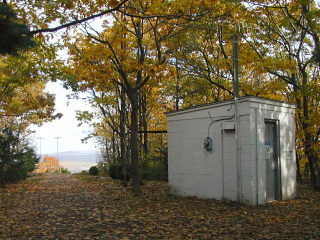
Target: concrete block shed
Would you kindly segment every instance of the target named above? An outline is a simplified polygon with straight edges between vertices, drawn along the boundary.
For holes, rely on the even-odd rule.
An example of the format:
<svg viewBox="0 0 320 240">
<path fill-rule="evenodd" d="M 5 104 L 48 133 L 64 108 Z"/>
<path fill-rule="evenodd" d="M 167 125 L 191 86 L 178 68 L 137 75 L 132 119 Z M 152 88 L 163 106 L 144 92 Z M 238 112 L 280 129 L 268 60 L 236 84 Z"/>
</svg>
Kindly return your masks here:
<svg viewBox="0 0 320 240">
<path fill-rule="evenodd" d="M 183 196 L 196 196 L 200 198 L 228 199 L 252 205 L 264 204 L 276 200 L 284 200 L 296 198 L 295 129 L 295 105 L 290 103 L 256 97 L 244 97 L 239 99 L 239 148 L 236 147 L 235 120 L 235 108 L 233 100 L 224 101 L 171 112 L 167 113 L 168 129 L 168 169 L 170 190 L 172 194 Z"/>
</svg>

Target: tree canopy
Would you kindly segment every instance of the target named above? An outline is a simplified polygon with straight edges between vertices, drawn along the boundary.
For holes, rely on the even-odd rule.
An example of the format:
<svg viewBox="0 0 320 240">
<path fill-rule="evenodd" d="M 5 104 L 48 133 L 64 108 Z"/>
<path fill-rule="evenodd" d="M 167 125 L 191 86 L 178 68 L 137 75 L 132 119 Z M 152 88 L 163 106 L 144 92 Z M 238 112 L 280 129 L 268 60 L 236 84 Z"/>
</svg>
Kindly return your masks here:
<svg viewBox="0 0 320 240">
<path fill-rule="evenodd" d="M 35 46 L 35 43 L 30 35 L 28 35 L 29 31 L 28 27 L 24 24 L 19 22 L 16 15 L 9 5 L 4 2 L 0 4 L 0 30 L 1 34 L 0 43 L 0 54 L 17 54 L 17 50 L 25 48 Z"/>
<path fill-rule="evenodd" d="M 298 172 L 301 179 L 310 173 L 311 181 L 316 190 L 320 188 L 319 147 L 319 69 L 320 65 L 319 22 L 319 5 L 315 0 L 251 1 L 223 1 L 145 0 L 125 1 L 105 0 L 92 2 L 59 0 L 54 2 L 41 0 L 35 1 L 24 0 L 19 2 L 14 0 L 7 3 L 4 21 L 12 19 L 29 27 L 29 32 L 21 35 L 27 38 L 32 35 L 40 48 L 36 55 L 49 59 L 40 64 L 34 57 L 35 52 L 29 50 L 14 60 L 7 56 L 2 59 L 0 85 L 0 103 L 2 114 L 26 116 L 35 116 L 30 122 L 40 123 L 44 119 L 53 119 L 53 97 L 41 91 L 48 79 L 63 79 L 65 87 L 72 89 L 75 97 L 82 92 L 89 93 L 88 101 L 92 106 L 92 112 L 78 112 L 78 119 L 83 122 L 89 122 L 92 126 L 92 131 L 88 138 L 92 137 L 97 139 L 101 146 L 108 166 L 116 163 L 128 171 L 129 167 L 133 182 L 132 188 L 133 194 L 140 194 L 141 177 L 155 166 L 167 166 L 166 136 L 160 133 L 152 135 L 149 131 L 162 131 L 166 129 L 164 112 L 205 103 L 229 99 L 233 97 L 232 35 L 239 35 L 239 56 L 240 96 L 253 95 L 297 103 L 296 127 L 297 159 Z M 57 61 L 56 50 L 66 47 L 68 51 L 67 62 Z M 52 40 L 57 35 L 63 36 L 63 45 L 52 45 Z M 40 94 L 32 96 L 31 91 Z M 11 66 L 9 61 L 16 61 Z M 15 68 L 21 63 L 22 68 Z"/>
</svg>

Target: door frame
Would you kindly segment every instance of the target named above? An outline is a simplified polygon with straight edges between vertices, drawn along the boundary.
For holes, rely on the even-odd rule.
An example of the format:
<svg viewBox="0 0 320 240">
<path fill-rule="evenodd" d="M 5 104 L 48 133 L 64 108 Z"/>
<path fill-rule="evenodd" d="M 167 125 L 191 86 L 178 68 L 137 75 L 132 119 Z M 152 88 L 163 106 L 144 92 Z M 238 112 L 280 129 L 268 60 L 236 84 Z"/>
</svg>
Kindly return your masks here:
<svg viewBox="0 0 320 240">
<path fill-rule="evenodd" d="M 281 157 L 280 150 L 280 120 L 276 119 L 264 119 L 264 126 L 265 128 L 267 123 L 276 125 L 275 126 L 275 130 L 274 135 L 275 133 L 275 138 L 276 144 L 275 142 L 276 160 L 277 168 L 275 176 L 275 200 L 282 200 L 282 191 L 281 164 L 281 160 L 280 155 Z M 266 135 L 264 138 L 264 143 L 265 141 Z M 265 178 L 267 177 L 265 171 Z"/>
</svg>

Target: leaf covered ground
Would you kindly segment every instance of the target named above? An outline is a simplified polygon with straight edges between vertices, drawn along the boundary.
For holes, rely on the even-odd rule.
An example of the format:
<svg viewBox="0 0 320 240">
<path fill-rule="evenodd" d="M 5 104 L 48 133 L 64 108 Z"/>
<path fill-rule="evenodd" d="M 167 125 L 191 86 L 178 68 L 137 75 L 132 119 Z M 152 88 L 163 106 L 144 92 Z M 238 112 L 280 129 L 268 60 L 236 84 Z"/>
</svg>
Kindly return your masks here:
<svg viewBox="0 0 320 240">
<path fill-rule="evenodd" d="M 5 188 L 0 190 L 0 239 L 320 239 L 320 193 L 316 192 L 305 186 L 298 188 L 298 198 L 295 200 L 275 202 L 264 206 L 253 207 L 240 205 L 230 202 L 211 200 L 202 200 L 195 198 L 184 198 L 167 195 L 168 189 L 167 183 L 155 182 L 147 182 L 143 187 L 144 196 L 132 197 L 130 191 L 130 187 L 125 188 L 118 182 L 114 182 L 109 179 L 100 179 L 85 175 L 55 174 L 47 174 L 40 176 L 34 177 L 22 183 L 9 185 Z"/>
</svg>

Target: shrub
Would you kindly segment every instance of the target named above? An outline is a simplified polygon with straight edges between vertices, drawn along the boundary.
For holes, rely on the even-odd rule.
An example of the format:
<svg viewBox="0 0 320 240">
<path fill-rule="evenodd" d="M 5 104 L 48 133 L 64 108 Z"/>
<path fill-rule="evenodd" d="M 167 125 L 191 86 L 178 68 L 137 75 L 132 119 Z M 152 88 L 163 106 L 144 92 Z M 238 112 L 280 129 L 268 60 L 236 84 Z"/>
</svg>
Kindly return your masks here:
<svg viewBox="0 0 320 240">
<path fill-rule="evenodd" d="M 109 168 L 109 176 L 113 179 L 118 179 L 119 173 L 118 165 L 116 164 L 111 164 Z"/>
<path fill-rule="evenodd" d="M 61 168 L 61 173 L 65 173 L 69 174 L 70 172 L 67 168 L 63 168 L 62 170 Z"/>
<path fill-rule="evenodd" d="M 102 161 L 99 161 L 97 165 L 97 167 L 99 171 L 99 175 L 102 176 L 108 176 L 108 164 Z"/>
<path fill-rule="evenodd" d="M 141 173 L 142 179 L 150 180 L 154 180 L 167 181 L 168 179 L 168 166 L 167 153 L 166 149 L 162 149 L 160 155 L 160 151 L 157 155 L 151 155 L 153 154 L 146 155 L 141 161 Z"/>
<path fill-rule="evenodd" d="M 26 179 L 28 175 L 28 173 L 34 169 L 36 163 L 38 163 L 39 159 L 30 143 L 26 141 L 22 141 L 19 137 L 19 135 L 10 128 L 6 127 L 0 131 L 0 184 L 3 188 L 7 182 L 17 182 Z"/>
<path fill-rule="evenodd" d="M 122 164 L 114 163 L 109 166 L 109 176 L 113 179 L 118 179 L 124 181 L 125 179 L 125 169 L 124 164 Z M 126 176 L 126 181 L 129 181 L 130 179 L 130 173 L 127 167 Z"/>
<path fill-rule="evenodd" d="M 8 182 L 14 183 L 22 180 L 26 179 L 28 175 L 28 173 L 27 169 L 22 166 L 13 166 L 5 172 L 5 181 Z"/>
<path fill-rule="evenodd" d="M 142 179 L 150 180 L 154 180 L 167 181 L 168 179 L 168 165 L 164 162 L 154 162 L 156 163 L 149 164 L 143 168 L 142 169 Z"/>
<path fill-rule="evenodd" d="M 92 166 L 89 170 L 89 174 L 95 176 L 97 176 L 99 172 L 98 168 L 96 166 Z"/>
</svg>

